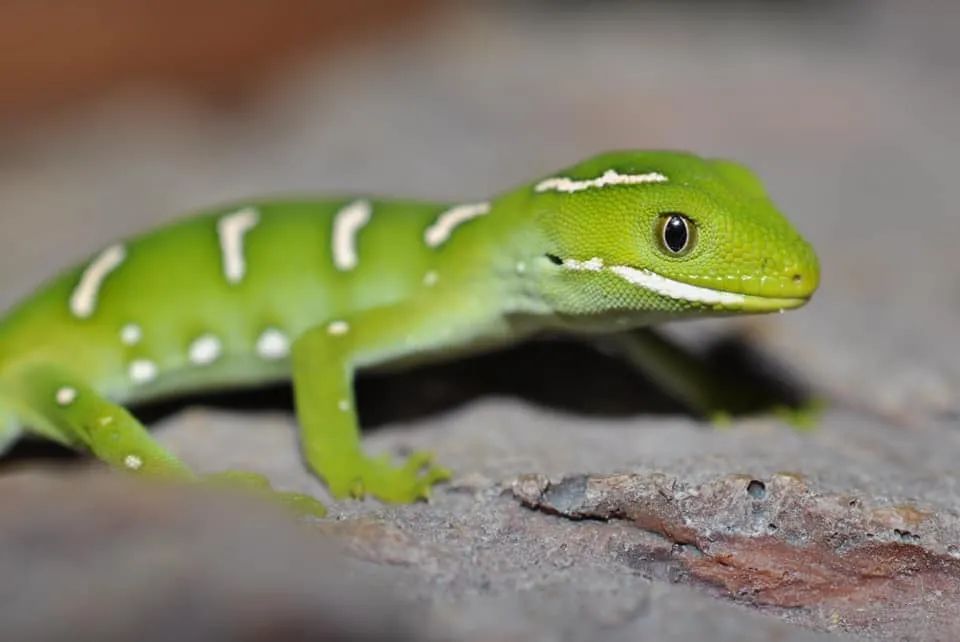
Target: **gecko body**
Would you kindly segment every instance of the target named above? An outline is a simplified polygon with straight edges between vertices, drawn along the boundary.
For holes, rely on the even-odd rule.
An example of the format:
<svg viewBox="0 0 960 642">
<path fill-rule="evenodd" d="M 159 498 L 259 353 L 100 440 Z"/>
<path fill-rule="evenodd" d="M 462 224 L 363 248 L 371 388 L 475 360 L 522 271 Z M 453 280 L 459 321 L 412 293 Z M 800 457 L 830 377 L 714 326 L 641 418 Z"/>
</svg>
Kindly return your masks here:
<svg viewBox="0 0 960 642">
<path fill-rule="evenodd" d="M 192 477 L 180 461 L 156 443 L 122 405 L 188 391 L 251 385 L 292 376 L 306 462 L 336 496 L 370 494 L 387 501 L 415 501 L 447 474 L 424 453 L 414 453 L 403 465 L 367 457 L 360 446 L 352 384 L 357 369 L 392 363 L 437 359 L 516 341 L 546 329 L 589 334 L 622 334 L 669 319 L 778 311 L 803 305 L 819 284 L 814 251 L 775 208 L 752 173 L 738 164 L 676 152 L 612 152 L 507 191 L 491 199 L 458 203 L 433 203 L 364 197 L 250 201 L 197 214 L 137 238 L 111 244 L 10 310 L 0 323 L 0 434 L 8 444 L 25 430 L 70 446 L 87 449 L 115 467 L 166 476 Z"/>
</svg>

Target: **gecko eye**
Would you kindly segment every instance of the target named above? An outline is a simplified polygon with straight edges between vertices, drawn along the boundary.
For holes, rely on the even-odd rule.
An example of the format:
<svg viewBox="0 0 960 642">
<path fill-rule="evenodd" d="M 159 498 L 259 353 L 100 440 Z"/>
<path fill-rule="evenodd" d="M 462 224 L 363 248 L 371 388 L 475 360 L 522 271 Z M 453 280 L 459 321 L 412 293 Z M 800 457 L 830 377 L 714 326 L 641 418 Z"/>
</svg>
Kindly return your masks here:
<svg viewBox="0 0 960 642">
<path fill-rule="evenodd" d="M 692 222 L 683 214 L 673 212 L 662 214 L 659 225 L 659 235 L 662 246 L 670 255 L 681 256 L 687 253 L 693 248 L 696 238 L 696 231 Z"/>
</svg>

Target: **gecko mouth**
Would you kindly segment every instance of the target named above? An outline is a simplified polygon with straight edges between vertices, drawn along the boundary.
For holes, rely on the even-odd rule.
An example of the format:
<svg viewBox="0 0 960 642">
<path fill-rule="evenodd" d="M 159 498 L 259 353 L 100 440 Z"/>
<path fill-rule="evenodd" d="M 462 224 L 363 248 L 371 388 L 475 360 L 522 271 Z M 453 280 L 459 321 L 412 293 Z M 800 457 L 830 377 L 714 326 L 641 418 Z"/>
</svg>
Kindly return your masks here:
<svg viewBox="0 0 960 642">
<path fill-rule="evenodd" d="M 631 284 L 662 296 L 674 299 L 732 311 L 759 312 L 773 312 L 800 307 L 809 301 L 809 296 L 799 297 L 792 296 L 784 297 L 748 294 L 699 286 L 672 279 L 647 269 L 621 265 L 605 266 L 601 258 L 595 257 L 585 261 L 570 259 L 560 260 L 558 264 L 567 270 L 610 273 Z"/>
</svg>

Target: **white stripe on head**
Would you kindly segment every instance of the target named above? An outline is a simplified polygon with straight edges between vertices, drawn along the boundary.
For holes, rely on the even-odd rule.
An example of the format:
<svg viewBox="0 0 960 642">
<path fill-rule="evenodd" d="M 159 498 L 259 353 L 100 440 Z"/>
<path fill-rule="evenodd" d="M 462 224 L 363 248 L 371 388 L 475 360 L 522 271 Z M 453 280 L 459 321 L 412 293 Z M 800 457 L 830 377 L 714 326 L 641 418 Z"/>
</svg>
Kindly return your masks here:
<svg viewBox="0 0 960 642">
<path fill-rule="evenodd" d="M 436 247 L 447 241 L 456 227 L 472 219 L 489 213 L 491 205 L 487 202 L 457 205 L 441 213 L 435 221 L 425 230 L 424 241 L 430 247 Z"/>
<path fill-rule="evenodd" d="M 358 263 L 357 246 L 357 234 L 370 220 L 373 208 L 368 200 L 357 200 L 345 206 L 336 213 L 333 224 L 332 243 L 332 251 L 333 261 L 336 268 L 343 271 L 350 270 L 356 267 Z"/>
<path fill-rule="evenodd" d="M 259 213 L 253 207 L 247 207 L 222 217 L 217 224 L 217 229 L 221 250 L 223 269 L 225 277 L 229 283 L 236 284 L 242 281 L 246 272 L 246 265 L 244 251 L 244 236 L 259 223 Z"/>
<path fill-rule="evenodd" d="M 78 284 L 72 294 L 70 300 L 70 310 L 77 318 L 88 318 L 95 312 L 98 295 L 102 285 L 109 274 L 118 268 L 126 258 L 126 248 L 122 245 L 118 244 L 109 247 L 99 254 L 88 266 L 84 271 Z"/>
<path fill-rule="evenodd" d="M 563 193 L 571 193 L 593 188 L 601 188 L 614 185 L 630 185 L 650 183 L 661 183 L 669 181 L 666 176 L 657 172 L 652 172 L 641 174 L 621 174 L 610 168 L 597 178 L 579 180 L 566 177 L 552 177 L 539 182 L 535 187 L 535 192 L 557 191 Z"/>
</svg>

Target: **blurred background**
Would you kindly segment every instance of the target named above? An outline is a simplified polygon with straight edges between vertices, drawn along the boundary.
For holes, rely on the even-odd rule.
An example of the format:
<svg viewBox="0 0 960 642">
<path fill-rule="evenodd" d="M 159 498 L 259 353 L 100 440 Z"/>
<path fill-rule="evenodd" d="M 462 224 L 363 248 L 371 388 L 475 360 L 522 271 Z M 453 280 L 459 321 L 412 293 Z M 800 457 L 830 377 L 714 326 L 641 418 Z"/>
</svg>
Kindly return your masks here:
<svg viewBox="0 0 960 642">
<path fill-rule="evenodd" d="M 824 266 L 822 295 L 793 322 L 817 325 L 818 339 L 790 356 L 806 360 L 827 345 L 817 376 L 841 391 L 855 386 L 860 373 L 886 365 L 887 350 L 909 354 L 910 368 L 875 401 L 891 412 L 916 402 L 947 411 L 946 388 L 956 383 L 957 343 L 918 352 L 919 324 L 953 337 L 960 289 L 955 246 L 960 228 L 952 198 L 960 141 L 959 4 L 950 0 L 591 1 L 461 2 L 430 0 L 210 0 L 49 2 L 17 1 L 0 3 L 0 307 L 4 307 L 59 269 L 87 256 L 108 242 L 212 203 L 275 192 L 357 191 L 456 200 L 479 198 L 609 148 L 679 148 L 738 159 L 757 169 L 786 213 L 819 250 Z M 879 314 L 889 322 L 879 352 L 868 329 Z M 913 311 L 897 320 L 890 308 Z"/>
<path fill-rule="evenodd" d="M 818 433 L 805 439 L 763 422 L 719 435 L 688 419 L 663 418 L 592 432 L 601 423 L 496 400 L 413 422 L 416 433 L 372 437 L 387 448 L 419 439 L 455 468 L 501 480 L 528 470 L 601 472 L 650 460 L 671 471 L 675 462 L 725 454 L 725 472 L 742 470 L 751 462 L 800 470 L 837 489 L 857 487 L 955 509 L 960 500 L 956 463 L 960 445 L 960 220 L 957 207 L 960 137 L 960 5 L 954 0 L 758 0 L 456 2 L 451 0 L 90 0 L 85 2 L 8 0 L 0 6 L 0 309 L 104 244 L 213 203 L 272 193 L 360 192 L 469 202 L 610 148 L 678 148 L 741 160 L 758 172 L 783 210 L 816 247 L 822 262 L 822 289 L 807 308 L 780 317 L 684 325 L 670 331 L 695 343 L 735 327 L 833 403 Z M 298 467 L 289 416 L 243 433 L 231 433 L 241 419 L 189 415 L 166 422 L 165 441 L 197 466 L 259 468 L 289 486 L 323 493 Z M 807 625 L 830 628 L 829 612 L 813 610 Z"/>
</svg>

